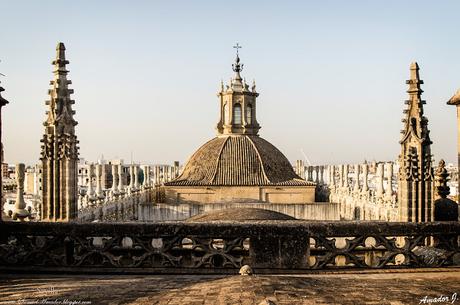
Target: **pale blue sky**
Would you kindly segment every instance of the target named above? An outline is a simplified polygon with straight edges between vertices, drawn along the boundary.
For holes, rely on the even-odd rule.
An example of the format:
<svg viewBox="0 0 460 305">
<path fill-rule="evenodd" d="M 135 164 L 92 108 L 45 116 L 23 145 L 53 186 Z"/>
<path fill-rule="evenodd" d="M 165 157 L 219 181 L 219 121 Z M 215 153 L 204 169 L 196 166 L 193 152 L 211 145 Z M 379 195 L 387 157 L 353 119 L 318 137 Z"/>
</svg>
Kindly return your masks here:
<svg viewBox="0 0 460 305">
<path fill-rule="evenodd" d="M 81 157 L 95 161 L 102 153 L 107 158 L 119 157 L 129 161 L 132 150 L 135 160 L 156 163 L 184 161 L 203 143 L 214 136 L 218 110 L 217 90 L 221 79 L 227 80 L 232 76 L 231 65 L 234 59 L 233 45 L 238 41 L 243 47 L 240 53 L 245 67 L 243 74 L 249 81 L 255 78 L 260 96 L 258 100 L 258 120 L 262 127 L 260 135 L 274 144 L 292 161 L 302 158 L 302 148 L 313 163 L 353 163 L 367 160 L 393 160 L 398 156 L 402 113 L 407 95 L 405 81 L 409 75 L 409 64 L 415 60 L 419 63 L 427 102 L 425 113 L 429 120 L 435 160 L 456 161 L 456 110 L 445 103 L 460 86 L 460 48 L 459 1 L 73 1 L 0 1 L 1 26 L 0 31 L 0 71 L 8 76 L 0 79 L 6 90 L 3 96 L 11 101 L 3 110 L 5 156 L 6 162 L 38 162 L 49 80 L 52 76 L 52 62 L 57 41 L 66 43 L 70 78 L 73 82 L 77 127 Z"/>
</svg>

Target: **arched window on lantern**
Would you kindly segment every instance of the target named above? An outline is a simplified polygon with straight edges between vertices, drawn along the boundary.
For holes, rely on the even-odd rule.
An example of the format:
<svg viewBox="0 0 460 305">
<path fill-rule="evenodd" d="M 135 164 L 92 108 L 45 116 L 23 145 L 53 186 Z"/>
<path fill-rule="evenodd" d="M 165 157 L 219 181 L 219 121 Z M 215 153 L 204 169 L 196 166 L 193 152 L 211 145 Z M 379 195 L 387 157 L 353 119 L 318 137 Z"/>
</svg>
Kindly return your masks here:
<svg viewBox="0 0 460 305">
<path fill-rule="evenodd" d="M 224 124 L 228 124 L 230 122 L 228 122 L 229 120 L 228 109 L 228 105 L 229 104 L 225 103 L 223 111 L 223 120 L 222 120 Z"/>
<path fill-rule="evenodd" d="M 242 114 L 241 105 L 238 103 L 234 105 L 233 114 L 233 120 L 234 124 L 238 124 L 238 125 L 242 124 Z"/>
<path fill-rule="evenodd" d="M 252 124 L 252 106 L 249 104 L 246 109 L 246 120 L 247 124 Z"/>
</svg>

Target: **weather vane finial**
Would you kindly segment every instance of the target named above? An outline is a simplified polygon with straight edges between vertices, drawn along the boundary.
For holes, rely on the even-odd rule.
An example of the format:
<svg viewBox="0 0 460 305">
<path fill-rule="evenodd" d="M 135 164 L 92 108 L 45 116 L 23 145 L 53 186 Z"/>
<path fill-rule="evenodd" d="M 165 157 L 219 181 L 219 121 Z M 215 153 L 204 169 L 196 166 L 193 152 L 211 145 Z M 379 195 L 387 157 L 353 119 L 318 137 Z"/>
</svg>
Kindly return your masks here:
<svg viewBox="0 0 460 305">
<path fill-rule="evenodd" d="M 238 44 L 240 43 L 236 43 L 236 45 L 232 47 L 236 49 L 237 57 L 239 54 L 239 49 L 243 47 Z"/>
<path fill-rule="evenodd" d="M 243 64 L 240 64 L 240 63 L 239 53 L 238 50 L 243 47 L 238 44 L 240 43 L 236 43 L 236 45 L 232 47 L 235 48 L 237 52 L 236 51 L 236 55 L 237 55 L 235 60 L 235 64 L 232 65 L 233 71 L 238 73 L 242 71 L 243 67 Z M 237 77 L 241 78 L 240 76 Z"/>
</svg>

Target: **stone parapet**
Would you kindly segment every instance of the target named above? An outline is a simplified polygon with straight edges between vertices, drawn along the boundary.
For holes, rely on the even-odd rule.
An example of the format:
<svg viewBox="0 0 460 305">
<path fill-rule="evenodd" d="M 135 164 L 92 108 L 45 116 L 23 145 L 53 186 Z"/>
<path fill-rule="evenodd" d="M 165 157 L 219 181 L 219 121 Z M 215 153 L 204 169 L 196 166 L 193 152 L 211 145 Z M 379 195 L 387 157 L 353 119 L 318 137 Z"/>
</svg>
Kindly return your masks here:
<svg viewBox="0 0 460 305">
<path fill-rule="evenodd" d="M 250 221 L 180 222 L 150 224 L 144 223 L 20 223 L 16 222 L 0 223 L 0 271 L 24 271 L 107 272 L 180 273 L 236 273 L 244 265 L 249 265 L 255 273 L 267 270 L 274 272 L 347 269 L 390 269 L 422 267 L 446 267 L 460 264 L 460 250 L 457 242 L 460 232 L 460 224 L 455 222 L 409 223 L 356 222 L 313 222 L 294 220 L 272 220 L 268 221 Z"/>
<path fill-rule="evenodd" d="M 391 162 L 379 162 L 370 165 L 366 163 L 362 164 L 348 165 L 328 166 L 327 175 L 327 181 L 324 182 L 327 186 L 330 202 L 336 203 L 340 204 L 340 218 L 347 220 L 368 220 L 399 221 L 399 213 L 396 200 L 396 193 L 394 189 L 396 180 L 396 175 L 393 169 L 395 165 Z"/>
<path fill-rule="evenodd" d="M 135 221 L 139 219 L 139 205 L 144 204 L 152 203 L 154 198 L 154 188 L 143 186 L 139 189 L 124 193 L 113 193 L 110 189 L 107 196 L 99 199 L 92 199 L 87 196 L 80 196 L 80 207 L 78 221 L 82 222 L 97 221 Z"/>
</svg>

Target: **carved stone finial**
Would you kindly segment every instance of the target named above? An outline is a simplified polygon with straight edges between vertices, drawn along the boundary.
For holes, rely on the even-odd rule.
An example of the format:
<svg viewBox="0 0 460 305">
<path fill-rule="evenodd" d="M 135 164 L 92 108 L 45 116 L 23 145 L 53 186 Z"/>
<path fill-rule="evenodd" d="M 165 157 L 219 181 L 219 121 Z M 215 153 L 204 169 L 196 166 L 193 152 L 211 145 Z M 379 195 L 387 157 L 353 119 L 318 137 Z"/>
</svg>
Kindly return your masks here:
<svg viewBox="0 0 460 305">
<path fill-rule="evenodd" d="M 458 221 L 458 204 L 454 201 L 446 197 L 450 194 L 450 189 L 447 185 L 449 173 L 447 171 L 445 167 L 445 161 L 440 159 L 439 165 L 436 171 L 435 176 L 435 184 L 439 197 L 435 202 L 434 211 L 434 221 Z"/>
<path fill-rule="evenodd" d="M 15 220 L 19 219 L 20 221 L 24 221 L 27 217 L 31 216 L 29 212 L 26 208 L 26 204 L 24 200 L 24 187 L 25 169 L 25 165 L 22 163 L 18 163 L 20 164 L 16 164 L 16 169 L 17 191 L 17 195 L 14 210 L 12 217 Z"/>
<path fill-rule="evenodd" d="M 55 67 L 54 73 L 59 75 L 63 75 L 65 76 L 69 71 L 66 70 L 66 65 L 70 63 L 67 59 L 66 61 L 65 52 L 66 49 L 63 42 L 59 42 L 56 47 L 56 59 L 52 61 L 52 63 Z"/>
<path fill-rule="evenodd" d="M 417 62 L 412 62 L 410 66 L 410 72 L 411 80 L 418 80 L 419 78 L 419 67 Z"/>
<path fill-rule="evenodd" d="M 57 57 L 56 55 L 57 60 L 65 60 L 65 50 L 66 50 L 65 46 L 63 42 L 59 42 L 57 45 L 56 49 L 57 53 Z"/>
<path fill-rule="evenodd" d="M 435 174 L 436 187 L 438 194 L 441 198 L 446 198 L 450 193 L 450 189 L 447 183 L 449 180 L 449 174 L 446 169 L 445 166 L 445 160 L 441 159 Z"/>
<path fill-rule="evenodd" d="M 240 63 L 240 59 L 238 55 L 237 56 L 235 60 L 235 62 L 236 63 L 232 64 L 232 67 L 233 71 L 237 73 L 238 76 L 239 74 L 243 69 L 244 64 Z"/>
<path fill-rule="evenodd" d="M 243 78 L 243 85 L 244 91 L 249 91 L 249 85 L 247 83 L 245 78 Z"/>
</svg>

